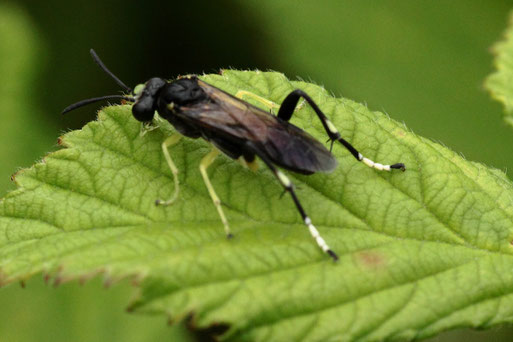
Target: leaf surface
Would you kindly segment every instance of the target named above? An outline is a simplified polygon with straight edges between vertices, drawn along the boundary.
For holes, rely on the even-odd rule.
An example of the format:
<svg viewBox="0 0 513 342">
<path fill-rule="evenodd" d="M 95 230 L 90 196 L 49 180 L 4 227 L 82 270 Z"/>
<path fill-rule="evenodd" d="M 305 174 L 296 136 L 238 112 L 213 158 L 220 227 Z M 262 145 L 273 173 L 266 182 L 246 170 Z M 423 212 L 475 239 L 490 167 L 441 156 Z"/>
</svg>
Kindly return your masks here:
<svg viewBox="0 0 513 342">
<path fill-rule="evenodd" d="M 407 172 L 379 172 L 359 163 L 344 149 L 336 144 L 333 151 L 340 164 L 333 173 L 307 176 L 288 173 L 297 187 L 299 199 L 325 239 L 341 257 L 336 265 L 316 247 L 288 195 L 280 199 L 282 188 L 265 166 L 255 173 L 222 155 L 209 169 L 211 180 L 222 201 L 235 238 L 228 241 L 197 167 L 210 148 L 203 140 L 183 139 L 169 150 L 180 171 L 181 194 L 176 204 L 164 208 L 153 205 L 157 198 L 167 199 L 173 192 L 173 178 L 161 152 L 161 142 L 173 129 L 167 124 L 140 137 L 140 125 L 132 116 L 129 106 L 111 106 L 100 111 L 98 121 L 91 122 L 79 131 L 70 132 L 60 139 L 65 148 L 47 155 L 43 162 L 16 175 L 17 188 L 0 202 L 0 282 L 7 283 L 42 272 L 58 283 L 75 279 L 86 279 L 102 272 L 108 284 L 130 276 L 141 289 L 129 308 L 138 312 L 163 313 L 178 321 L 192 314 L 198 328 L 218 324 L 230 326 L 224 337 L 232 341 L 335 340 L 361 341 L 396 340 L 426 337 L 456 326 L 485 327 L 513 320 L 513 265 L 512 244 L 513 193 L 511 182 L 499 171 L 466 160 L 448 149 L 414 134 L 385 115 L 348 100 L 332 98 L 321 86 L 286 79 L 281 73 L 226 71 L 221 75 L 205 75 L 202 79 L 231 93 L 244 89 L 278 103 L 293 89 L 300 88 L 309 93 L 344 136 L 369 158 L 385 164 L 405 162 Z M 327 137 L 313 111 L 303 103 L 291 121 L 323 142 Z"/>
<path fill-rule="evenodd" d="M 492 96 L 494 98 L 503 104 L 506 112 L 504 119 L 508 124 L 513 126 L 513 12 L 510 16 L 510 23 L 504 34 L 504 39 L 493 46 L 493 50 L 495 57 L 494 63 L 497 70 L 487 78 L 485 85 Z"/>
</svg>

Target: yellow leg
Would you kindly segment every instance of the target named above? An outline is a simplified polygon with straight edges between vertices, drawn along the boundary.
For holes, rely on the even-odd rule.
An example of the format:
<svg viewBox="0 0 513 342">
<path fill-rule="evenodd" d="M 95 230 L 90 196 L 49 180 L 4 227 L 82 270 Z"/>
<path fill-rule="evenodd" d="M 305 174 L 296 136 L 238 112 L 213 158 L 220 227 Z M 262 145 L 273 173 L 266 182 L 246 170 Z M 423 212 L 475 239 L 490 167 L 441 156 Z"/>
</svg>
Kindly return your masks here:
<svg viewBox="0 0 513 342">
<path fill-rule="evenodd" d="M 278 108 L 281 107 L 277 104 L 260 96 L 245 90 L 241 90 L 237 92 L 235 96 L 241 99 L 245 96 L 252 98 L 258 101 L 267 107 L 271 110 L 274 108 Z"/>
<path fill-rule="evenodd" d="M 225 231 L 228 238 L 232 237 L 227 220 L 221 206 L 221 202 L 214 189 L 210 181 L 208 176 L 207 169 L 212 163 L 220 152 L 214 147 L 212 151 L 205 156 L 201 161 L 199 168 L 204 181 L 207 188 L 210 196 L 217 210 L 222 222 L 224 226 Z"/>
<path fill-rule="evenodd" d="M 175 187 L 173 195 L 169 200 L 164 201 L 157 199 L 155 203 L 158 205 L 170 205 L 178 198 L 179 190 L 178 170 L 176 166 L 170 156 L 168 149 L 171 146 L 176 144 L 182 137 L 179 133 L 175 133 L 169 137 L 162 143 L 162 147 L 163 153 L 171 171 L 172 171 L 174 182 Z"/>
<path fill-rule="evenodd" d="M 243 167 L 251 170 L 252 171 L 257 171 L 259 168 L 258 162 L 256 158 L 251 162 L 247 162 L 242 156 L 237 159 L 237 160 Z"/>
<path fill-rule="evenodd" d="M 255 172 L 256 171 L 259 169 L 258 161 L 256 158 L 251 162 L 246 162 L 248 168 L 253 171 Z"/>
<path fill-rule="evenodd" d="M 146 133 L 151 131 L 157 128 L 158 128 L 158 126 L 153 124 L 154 123 L 147 123 L 143 122 L 142 124 L 141 122 L 141 127 L 139 136 L 141 137 L 145 135 Z"/>
</svg>

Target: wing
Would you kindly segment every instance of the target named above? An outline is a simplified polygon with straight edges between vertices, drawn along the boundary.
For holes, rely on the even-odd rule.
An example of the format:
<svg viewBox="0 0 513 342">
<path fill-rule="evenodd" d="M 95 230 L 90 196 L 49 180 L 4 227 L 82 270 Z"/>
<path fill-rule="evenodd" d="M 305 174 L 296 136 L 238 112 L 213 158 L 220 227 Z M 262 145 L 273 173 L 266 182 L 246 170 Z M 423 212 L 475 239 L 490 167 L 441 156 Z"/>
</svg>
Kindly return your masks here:
<svg viewBox="0 0 513 342">
<path fill-rule="evenodd" d="M 222 137 L 241 144 L 245 141 L 249 140 L 262 151 L 277 165 L 290 170 L 301 173 L 326 172 L 332 171 L 337 166 L 337 161 L 327 149 L 318 141 L 310 135 L 296 126 L 281 119 L 204 82 L 198 80 L 198 83 L 209 96 L 210 101 L 196 104 L 182 108 L 182 114 L 193 120 L 195 124 L 203 128 L 205 132 L 211 132 L 217 137 Z"/>
</svg>

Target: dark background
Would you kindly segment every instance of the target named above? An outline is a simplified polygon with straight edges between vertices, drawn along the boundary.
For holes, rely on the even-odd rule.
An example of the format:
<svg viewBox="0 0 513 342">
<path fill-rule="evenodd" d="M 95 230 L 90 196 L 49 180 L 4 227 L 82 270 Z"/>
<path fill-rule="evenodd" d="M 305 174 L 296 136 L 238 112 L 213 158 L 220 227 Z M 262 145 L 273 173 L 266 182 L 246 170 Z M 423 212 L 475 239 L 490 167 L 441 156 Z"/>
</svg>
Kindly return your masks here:
<svg viewBox="0 0 513 342">
<path fill-rule="evenodd" d="M 56 147 L 56 138 L 68 129 L 77 129 L 95 117 L 95 106 L 80 109 L 64 117 L 59 112 L 69 104 L 85 98 L 119 93 L 120 88 L 92 62 L 88 50 L 93 47 L 111 70 L 131 87 L 154 76 L 172 78 L 180 74 L 217 72 L 221 68 L 274 70 L 283 72 L 290 78 L 300 78 L 321 84 L 336 95 L 364 102 L 373 110 L 386 111 L 394 119 L 402 122 L 416 133 L 444 144 L 468 158 L 503 170 L 512 169 L 513 130 L 502 122 L 502 107 L 490 99 L 483 87 L 483 80 L 493 69 L 490 47 L 501 38 L 507 24 L 511 1 L 456 0 L 443 2 L 398 0 L 374 1 L 223 0 L 209 1 L 73 1 L 51 0 L 40 2 L 26 0 L 0 4 L 0 171 L 0 189 L 2 193 L 14 187 L 8 178 L 20 167 L 28 167 Z M 191 338 L 183 327 L 167 328 L 165 318 L 130 315 L 123 312 L 132 290 L 126 282 L 105 291 L 99 279 L 85 285 L 68 284 L 56 289 L 45 285 L 39 275 L 27 282 L 26 290 L 14 284 L 0 290 L 0 341 L 114 341 L 187 340 Z M 512 340 L 512 329 L 500 328 L 487 332 L 457 331 L 444 334 L 433 341 Z"/>
</svg>

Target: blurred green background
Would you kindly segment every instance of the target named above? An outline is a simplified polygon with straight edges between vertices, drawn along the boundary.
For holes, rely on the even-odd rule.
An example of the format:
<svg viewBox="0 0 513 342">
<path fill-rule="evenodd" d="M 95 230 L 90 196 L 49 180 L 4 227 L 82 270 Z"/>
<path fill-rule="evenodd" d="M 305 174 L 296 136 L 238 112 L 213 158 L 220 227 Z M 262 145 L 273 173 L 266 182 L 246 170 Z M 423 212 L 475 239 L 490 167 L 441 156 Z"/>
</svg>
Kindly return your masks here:
<svg viewBox="0 0 513 342">
<path fill-rule="evenodd" d="M 67 130 L 78 128 L 95 117 L 96 106 L 83 108 L 64 117 L 59 114 L 64 107 L 83 98 L 116 93 L 120 90 L 91 60 L 88 51 L 92 46 L 107 64 L 125 83 L 132 86 L 154 76 L 171 78 L 179 74 L 216 72 L 221 68 L 275 70 L 283 72 L 290 78 L 298 77 L 321 84 L 336 95 L 367 103 L 371 109 L 387 112 L 395 120 L 402 121 L 416 133 L 442 143 L 470 159 L 504 170 L 513 169 L 513 131 L 502 122 L 502 107 L 490 98 L 483 88 L 483 80 L 493 69 L 490 48 L 503 34 L 513 2 L 504 0 L 458 0 L 441 2 L 428 0 L 346 1 L 252 0 L 184 1 L 74 1 L 51 0 L 40 2 L 23 0 L 13 3 L 0 2 L 0 114 L 0 190 L 2 194 L 14 187 L 9 177 L 20 167 L 28 167 L 49 151 L 55 150 L 57 137 Z M 16 284 L 0 289 L 0 341 L 193 341 L 202 338 L 191 334 L 182 326 L 169 328 L 164 317 L 150 317 L 125 314 L 124 309 L 132 293 L 131 284 L 123 283 L 106 290 L 98 279 L 81 286 L 75 283 L 56 288 L 46 285 L 38 275 L 22 288 Z M 512 341 L 513 329 L 503 327 L 484 332 L 461 330 L 444 333 L 432 341 Z"/>
</svg>

